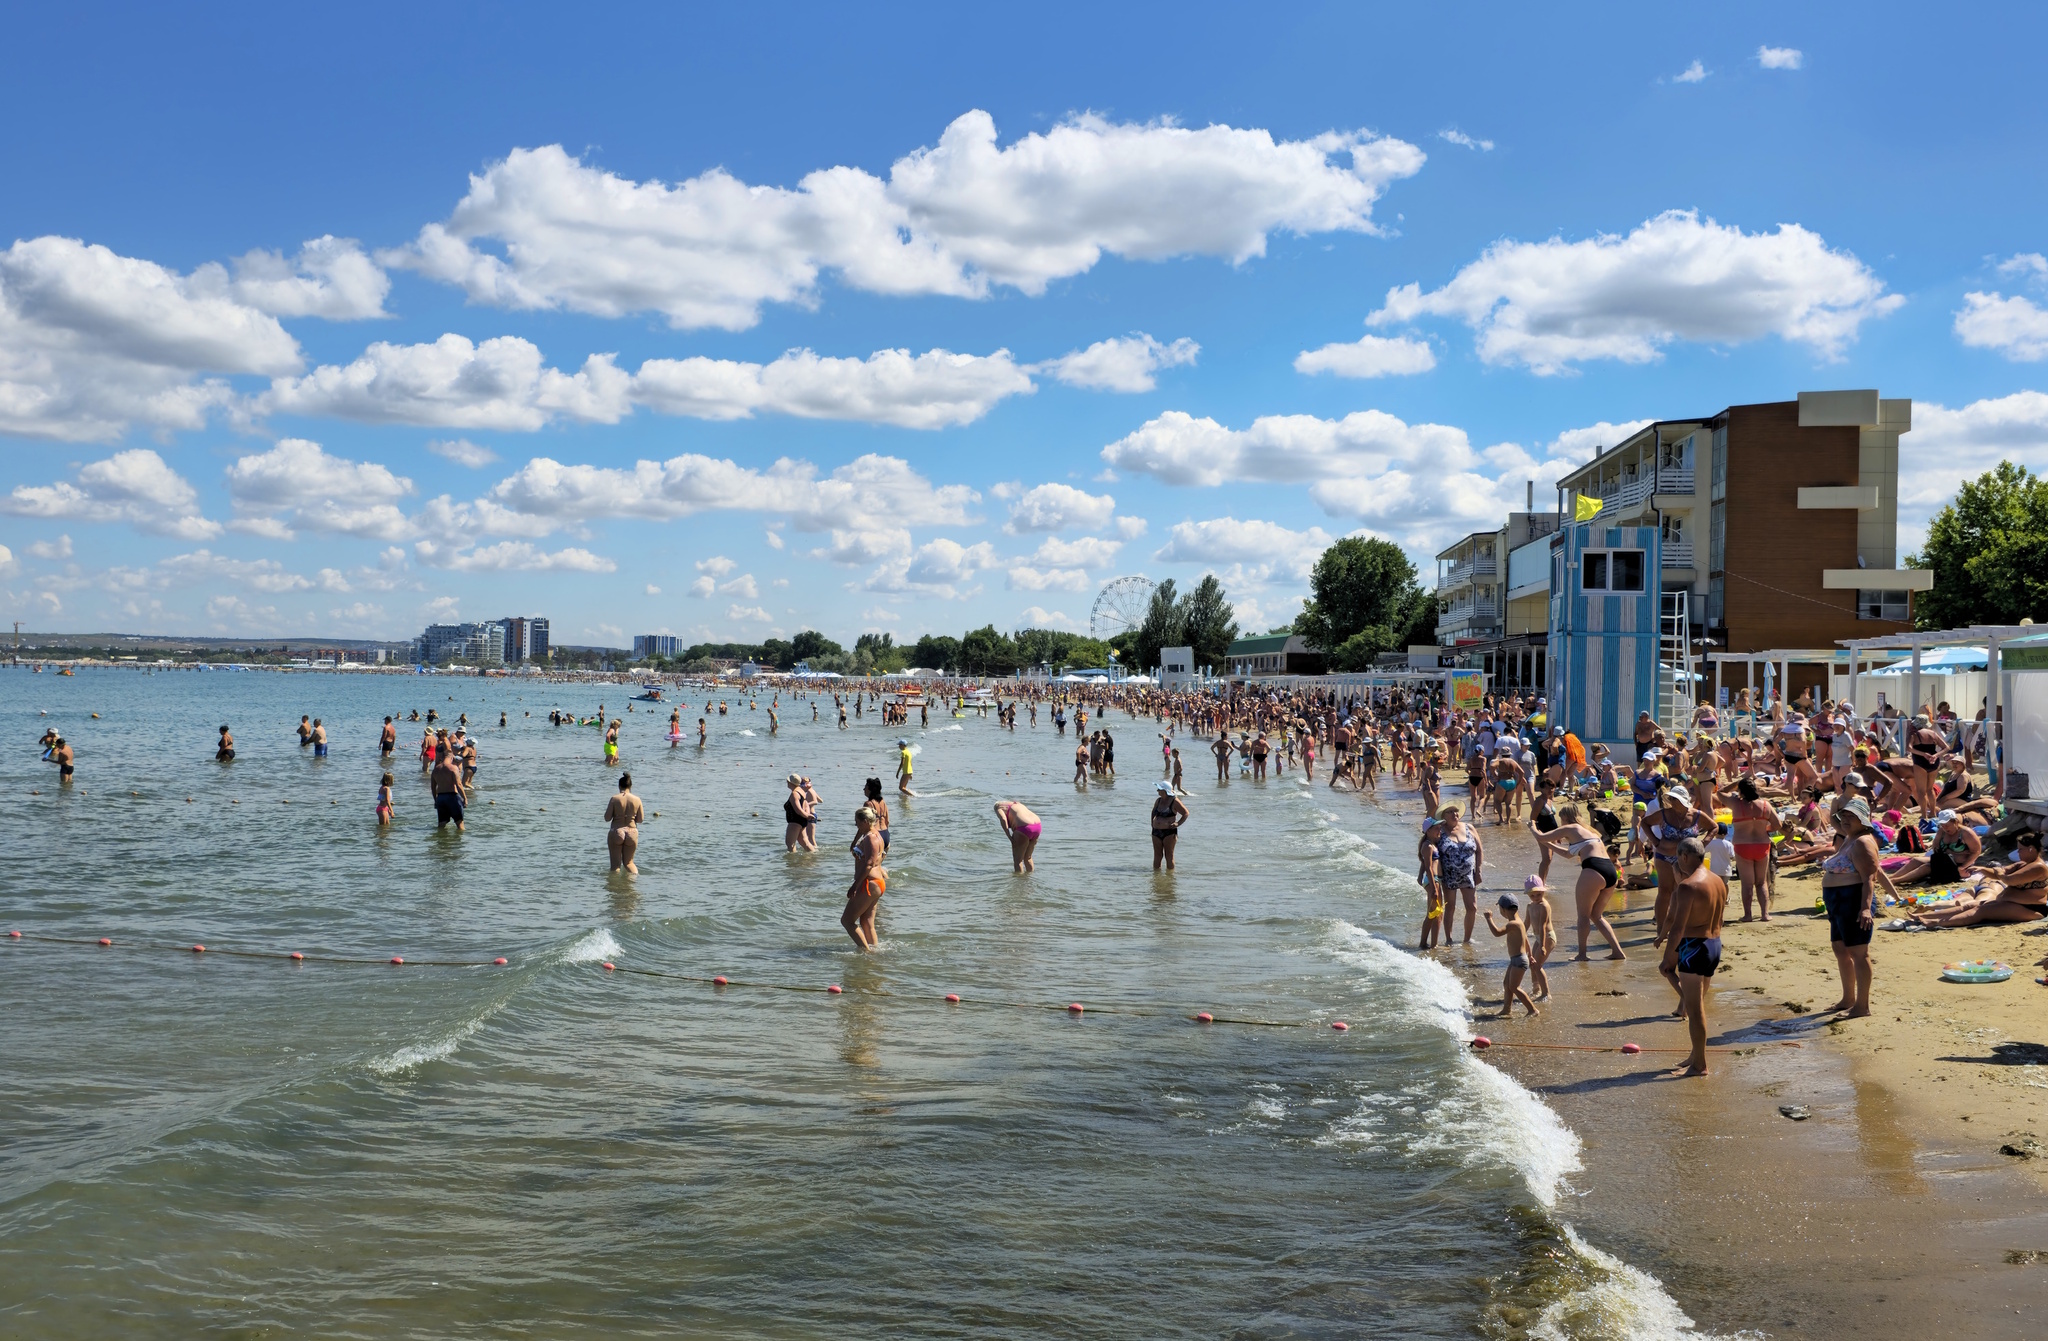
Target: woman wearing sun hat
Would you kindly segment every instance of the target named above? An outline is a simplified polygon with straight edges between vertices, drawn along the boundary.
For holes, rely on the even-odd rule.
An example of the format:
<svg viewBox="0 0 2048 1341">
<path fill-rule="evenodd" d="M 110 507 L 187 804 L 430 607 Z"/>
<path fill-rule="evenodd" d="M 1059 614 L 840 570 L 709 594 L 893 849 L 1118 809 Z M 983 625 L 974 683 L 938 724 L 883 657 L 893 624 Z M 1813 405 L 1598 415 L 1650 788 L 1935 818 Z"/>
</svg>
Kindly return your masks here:
<svg viewBox="0 0 2048 1341">
<path fill-rule="evenodd" d="M 1171 782 L 1163 780 L 1155 784 L 1156 792 L 1150 815 L 1154 870 L 1159 871 L 1163 860 L 1165 869 L 1173 870 L 1175 866 L 1175 851 L 1179 827 L 1189 816 L 1189 811 L 1182 799 L 1174 794 Z"/>
</svg>

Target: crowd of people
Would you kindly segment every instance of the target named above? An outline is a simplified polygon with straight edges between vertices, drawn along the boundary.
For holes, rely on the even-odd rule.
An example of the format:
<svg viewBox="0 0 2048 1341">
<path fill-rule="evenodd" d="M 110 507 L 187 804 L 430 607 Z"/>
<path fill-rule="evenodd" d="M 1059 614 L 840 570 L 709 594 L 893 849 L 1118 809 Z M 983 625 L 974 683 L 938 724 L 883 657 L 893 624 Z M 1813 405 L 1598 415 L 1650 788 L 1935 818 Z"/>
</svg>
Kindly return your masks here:
<svg viewBox="0 0 2048 1341">
<path fill-rule="evenodd" d="M 1853 1018 L 1870 1014 L 1870 944 L 1887 902 L 1904 909 L 1885 925 L 1899 930 L 2038 920 L 2048 913 L 2048 870 L 2039 835 L 2005 820 L 1996 788 L 1977 781 L 1976 758 L 1995 776 L 2000 757 L 1990 733 L 1935 706 L 1909 717 L 1862 719 L 1846 704 L 1802 698 L 1751 705 L 1745 690 L 1726 714 L 1702 703 L 1682 730 L 1668 731 L 1643 712 L 1632 731 L 1632 763 L 1550 721 L 1544 698 L 1512 693 L 1453 708 L 1433 681 L 1345 690 L 1296 682 L 1234 685 L 1224 693 L 1112 682 L 1083 687 L 1011 681 L 973 690 L 862 682 L 748 685 L 740 699 L 777 734 L 784 695 L 810 703 L 814 723 L 828 700 L 840 729 L 875 710 L 887 726 L 929 725 L 932 712 L 989 717 L 1009 732 L 1045 710 L 1057 736 L 1075 733 L 1073 786 L 1082 791 L 1117 778 L 1112 713 L 1158 726 L 1161 768 L 1147 813 L 1155 872 L 1173 872 L 1180 833 L 1191 817 L 1180 742 L 1204 741 L 1219 781 L 1283 779 L 1291 769 L 1328 788 L 1376 798 L 1382 777 L 1413 787 L 1425 814 L 1415 853 L 1423 907 L 1419 951 L 1471 944 L 1481 917 L 1488 827 L 1533 845 L 1536 870 L 1484 912 L 1484 924 L 1509 950 L 1501 1010 L 1541 1011 L 1562 916 L 1571 916 L 1576 962 L 1589 962 L 1596 936 L 1611 962 L 1629 957 L 1608 912 L 1625 889 L 1654 889 L 1651 942 L 1695 1042 L 1683 1072 L 1705 1072 L 1705 988 L 1717 970 L 1731 885 L 1740 889 L 1742 922 L 1771 920 L 1780 872 L 1816 862 L 1843 994 L 1832 1009 Z M 481 763 L 468 715 L 413 710 L 405 721 L 422 725 L 418 756 L 438 827 L 463 832 Z M 869 777 L 854 817 L 853 876 L 841 925 L 864 951 L 877 946 L 876 916 L 886 889 L 891 816 L 880 777 Z M 647 809 L 623 771 L 604 811 L 611 870 L 632 876 Z M 1002 799 L 993 808 L 1017 875 L 1032 874 L 1045 822 L 1021 800 Z M 809 776 L 790 773 L 784 807 L 786 851 L 816 852 L 821 799 Z M 384 717 L 375 822 L 394 823 L 398 718 Z M 599 706 L 593 716 L 550 710 L 550 726 L 599 729 L 603 762 L 617 764 L 623 720 Z M 52 727 L 39 743 L 66 783 L 76 771 L 71 745 Z M 330 746 L 323 720 L 306 714 L 296 728 L 300 747 L 324 757 Z M 896 739 L 898 796 L 911 799 L 916 747 Z M 738 709 L 714 690 L 698 720 L 697 745 L 707 744 L 707 721 Z M 1551 874 L 1559 861 L 1571 868 L 1569 908 L 1552 908 Z M 237 758 L 233 734 L 223 723 L 214 757 L 225 766 Z M 670 710 L 666 741 L 683 742 L 682 707 Z M 1445 801 L 1447 777 L 1463 781 L 1463 800 Z M 1993 837 L 2014 839 L 2011 857 L 1999 859 Z M 1901 892 L 1917 885 L 1940 888 L 1926 898 Z"/>
</svg>

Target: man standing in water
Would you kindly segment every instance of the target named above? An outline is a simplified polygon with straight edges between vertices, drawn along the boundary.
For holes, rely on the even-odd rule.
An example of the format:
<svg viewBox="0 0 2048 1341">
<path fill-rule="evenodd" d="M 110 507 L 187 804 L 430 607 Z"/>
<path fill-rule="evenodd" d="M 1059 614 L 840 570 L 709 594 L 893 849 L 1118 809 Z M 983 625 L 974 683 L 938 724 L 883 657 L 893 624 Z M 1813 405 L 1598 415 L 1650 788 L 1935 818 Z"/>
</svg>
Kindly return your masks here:
<svg viewBox="0 0 2048 1341">
<path fill-rule="evenodd" d="M 380 741 L 380 755 L 388 760 L 394 753 L 397 735 L 392 716 L 385 716 Z"/>
<path fill-rule="evenodd" d="M 1667 923 L 1672 939 L 1659 969 L 1678 993 L 1681 1001 L 1676 1013 L 1686 1020 L 1692 1049 L 1685 1063 L 1669 1074 L 1679 1077 L 1707 1075 L 1705 989 L 1718 968 L 1721 956 L 1721 932 L 1727 897 L 1726 882 L 1707 867 L 1705 847 L 1697 837 L 1689 837 L 1676 844 L 1675 866 L 1680 877 L 1673 893 Z"/>
<path fill-rule="evenodd" d="M 315 757 L 326 757 L 328 750 L 327 734 L 321 721 L 315 718 L 312 729 L 312 742 L 314 749 Z"/>
<path fill-rule="evenodd" d="M 638 844 L 638 824 L 645 816 L 643 803 L 631 790 L 631 773 L 622 773 L 619 778 L 618 791 L 608 802 L 604 816 L 609 826 L 607 839 L 611 870 L 637 874 L 637 866 L 634 861 Z"/>
<path fill-rule="evenodd" d="M 460 766 L 446 737 L 442 734 L 435 741 L 430 781 L 437 817 L 437 831 L 452 821 L 460 834 L 465 831 L 465 796 Z"/>
<path fill-rule="evenodd" d="M 913 754 L 907 739 L 899 738 L 897 744 L 899 752 L 896 770 L 896 776 L 900 794 L 908 797 L 917 795 L 911 790 L 913 767 Z"/>
<path fill-rule="evenodd" d="M 75 771 L 73 750 L 64 737 L 58 736 L 54 743 L 51 758 L 59 767 L 61 785 L 71 785 Z"/>
</svg>

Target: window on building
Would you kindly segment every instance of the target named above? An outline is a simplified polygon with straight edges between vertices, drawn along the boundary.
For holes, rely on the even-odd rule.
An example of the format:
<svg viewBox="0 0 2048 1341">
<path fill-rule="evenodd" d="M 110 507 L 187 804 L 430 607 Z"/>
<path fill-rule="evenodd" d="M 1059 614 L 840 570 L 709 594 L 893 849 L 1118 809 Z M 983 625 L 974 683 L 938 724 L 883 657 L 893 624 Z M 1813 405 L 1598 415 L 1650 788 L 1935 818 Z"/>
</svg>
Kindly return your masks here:
<svg viewBox="0 0 2048 1341">
<path fill-rule="evenodd" d="M 1715 427 L 1712 440 L 1711 499 L 1718 500 L 1725 498 L 1728 468 L 1727 457 L 1727 431 L 1725 423 Z"/>
<path fill-rule="evenodd" d="M 1675 545 L 1685 543 L 1684 518 L 1679 515 L 1665 515 L 1662 520 L 1661 529 L 1662 542 L 1666 545 Z"/>
<path fill-rule="evenodd" d="M 1692 440 L 1688 437 L 1677 441 L 1663 444 L 1660 448 L 1659 460 L 1660 468 L 1667 470 L 1683 470 L 1686 466 L 1688 446 Z"/>
<path fill-rule="evenodd" d="M 1715 577 L 1710 579 L 1708 586 L 1705 621 L 1708 627 L 1725 627 L 1725 578 Z"/>
<path fill-rule="evenodd" d="M 1710 505 L 1709 572 L 1725 571 L 1726 526 L 1726 502 L 1722 501 Z"/>
<path fill-rule="evenodd" d="M 1640 550 L 1596 551 L 1584 551 L 1581 556 L 1582 589 L 1586 591 L 1639 592 L 1644 590 L 1644 552 Z"/>
<path fill-rule="evenodd" d="M 1906 591 L 1876 590 L 1865 589 L 1857 592 L 1858 617 L 1862 619 L 1879 620 L 1895 622 L 1910 622 L 1910 593 Z"/>
</svg>

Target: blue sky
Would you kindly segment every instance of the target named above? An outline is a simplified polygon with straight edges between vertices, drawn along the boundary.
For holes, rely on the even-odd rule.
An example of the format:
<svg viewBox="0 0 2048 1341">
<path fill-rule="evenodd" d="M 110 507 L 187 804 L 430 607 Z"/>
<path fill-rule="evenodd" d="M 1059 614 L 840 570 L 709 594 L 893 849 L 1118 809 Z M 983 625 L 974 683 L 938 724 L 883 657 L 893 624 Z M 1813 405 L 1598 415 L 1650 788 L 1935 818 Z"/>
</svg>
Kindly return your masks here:
<svg viewBox="0 0 2048 1341">
<path fill-rule="evenodd" d="M 1680 18 L 1619 4 L 1537 14 L 1526 7 L 1039 7 L 963 18 L 958 7 L 583 14 L 504 6 L 354 7 L 345 18 L 218 6 L 196 19 L 145 8 L 74 8 L 15 20 L 18 50 L 39 52 L 0 87 L 0 244 L 0 582 L 10 617 L 44 630 L 403 637 L 431 619 L 549 614 L 559 641 L 621 643 L 643 631 L 748 641 L 814 626 L 836 637 L 1086 624 L 1094 591 L 1112 575 L 1223 576 L 1248 627 L 1290 619 L 1321 546 L 1354 531 L 1390 536 L 1422 561 L 1640 421 L 1854 385 L 1917 402 L 1901 479 L 1907 544 L 1960 479 L 2001 459 L 2048 460 L 2048 278 L 2034 70 L 2044 19 L 2022 6 L 1965 26 L 1899 6 L 1724 6 Z"/>
</svg>

